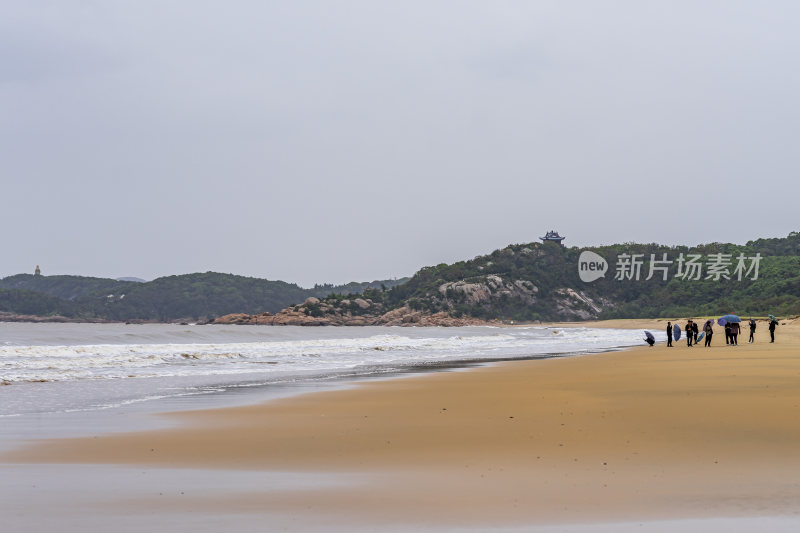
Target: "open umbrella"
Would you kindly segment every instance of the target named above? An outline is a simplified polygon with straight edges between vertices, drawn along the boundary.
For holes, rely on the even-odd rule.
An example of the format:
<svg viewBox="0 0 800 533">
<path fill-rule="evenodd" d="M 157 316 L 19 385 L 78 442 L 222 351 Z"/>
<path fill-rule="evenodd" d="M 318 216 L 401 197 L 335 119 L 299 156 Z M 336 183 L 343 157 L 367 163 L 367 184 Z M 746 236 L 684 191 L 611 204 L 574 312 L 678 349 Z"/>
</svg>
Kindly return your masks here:
<svg viewBox="0 0 800 533">
<path fill-rule="evenodd" d="M 648 331 L 644 331 L 645 336 L 646 336 L 645 340 L 651 347 L 653 346 L 655 342 L 655 338 L 653 334 L 652 333 Z"/>
<path fill-rule="evenodd" d="M 738 323 L 742 322 L 741 318 L 736 315 L 730 314 L 722 317 L 717 321 L 718 325 L 723 326 L 727 323 Z"/>
<path fill-rule="evenodd" d="M 778 322 L 778 320 L 774 316 L 770 314 L 768 317 L 769 318 L 771 322 Z"/>
</svg>

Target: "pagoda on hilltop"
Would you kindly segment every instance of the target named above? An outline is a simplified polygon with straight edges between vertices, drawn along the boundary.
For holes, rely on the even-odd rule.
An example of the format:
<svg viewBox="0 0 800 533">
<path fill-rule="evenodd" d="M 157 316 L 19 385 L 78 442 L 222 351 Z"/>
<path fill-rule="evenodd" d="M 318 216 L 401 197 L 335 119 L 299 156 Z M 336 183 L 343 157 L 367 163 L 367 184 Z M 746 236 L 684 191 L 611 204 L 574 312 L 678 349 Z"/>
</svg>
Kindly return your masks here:
<svg viewBox="0 0 800 533">
<path fill-rule="evenodd" d="M 549 242 L 547 241 L 555 242 L 562 245 L 562 241 L 566 238 L 560 236 L 557 231 L 552 230 L 547 232 L 545 236 L 539 238 L 544 242 Z"/>
</svg>

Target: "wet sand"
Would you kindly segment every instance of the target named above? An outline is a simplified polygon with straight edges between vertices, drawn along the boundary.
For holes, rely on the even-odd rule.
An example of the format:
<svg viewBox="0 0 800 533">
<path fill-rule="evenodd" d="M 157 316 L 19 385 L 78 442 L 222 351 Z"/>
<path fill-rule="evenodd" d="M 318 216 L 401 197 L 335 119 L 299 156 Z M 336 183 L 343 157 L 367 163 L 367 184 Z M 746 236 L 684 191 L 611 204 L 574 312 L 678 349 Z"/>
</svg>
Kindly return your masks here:
<svg viewBox="0 0 800 533">
<path fill-rule="evenodd" d="M 761 323 L 755 345 L 725 346 L 723 331 L 717 326 L 712 348 L 687 347 L 685 342 L 586 356 L 507 363 L 478 368 L 360 384 L 351 389 L 316 393 L 252 406 L 173 414 L 183 426 L 164 430 L 39 442 L 0 457 L 6 463 L 124 465 L 141 469 L 183 469 L 221 477 L 239 471 L 338 476 L 347 483 L 310 483 L 285 489 L 266 483 L 264 488 L 220 489 L 168 498 L 146 491 L 115 499 L 117 510 L 264 517 L 281 515 L 292 524 L 325 524 L 331 527 L 463 528 L 514 527 L 554 524 L 593 524 L 684 519 L 755 517 L 798 517 L 800 506 L 800 324 L 779 325 L 776 344 L 769 344 L 766 325 Z M 646 321 L 635 325 L 661 330 L 667 321 Z"/>
</svg>

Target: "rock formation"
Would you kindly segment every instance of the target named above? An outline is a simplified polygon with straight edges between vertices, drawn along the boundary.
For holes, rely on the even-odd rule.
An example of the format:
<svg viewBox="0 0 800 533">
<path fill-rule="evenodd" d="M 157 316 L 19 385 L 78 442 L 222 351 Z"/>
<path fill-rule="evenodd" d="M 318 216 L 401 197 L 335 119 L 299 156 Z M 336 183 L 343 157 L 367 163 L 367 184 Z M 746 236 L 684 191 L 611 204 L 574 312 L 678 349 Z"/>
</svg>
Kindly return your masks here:
<svg viewBox="0 0 800 533">
<path fill-rule="evenodd" d="M 434 313 L 410 309 L 407 305 L 384 313 L 380 311 L 383 307 L 368 300 L 358 299 L 352 301 L 344 300 L 345 308 L 331 306 L 314 298 L 317 302 L 307 302 L 301 305 L 289 307 L 273 315 L 266 313 L 255 315 L 236 313 L 217 318 L 211 322 L 217 324 L 282 325 L 305 326 L 366 326 L 370 325 L 393 326 L 440 326 L 451 327 L 488 324 L 486 321 L 470 317 L 456 318 L 444 312 Z M 355 314 L 346 307 L 354 305 L 360 309 L 371 310 L 361 314 Z M 320 316 L 313 316 L 312 313 L 317 314 L 318 306 L 322 307 Z"/>
</svg>

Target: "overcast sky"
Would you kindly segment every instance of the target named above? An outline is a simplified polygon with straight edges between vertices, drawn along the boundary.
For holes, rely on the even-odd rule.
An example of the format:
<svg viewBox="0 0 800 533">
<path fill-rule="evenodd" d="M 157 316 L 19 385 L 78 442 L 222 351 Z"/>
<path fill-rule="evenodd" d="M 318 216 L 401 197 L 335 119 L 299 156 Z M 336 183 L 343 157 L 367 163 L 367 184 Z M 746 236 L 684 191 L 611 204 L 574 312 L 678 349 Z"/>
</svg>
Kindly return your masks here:
<svg viewBox="0 0 800 533">
<path fill-rule="evenodd" d="M 303 284 L 402 277 L 428 265 L 471 258 L 512 243 L 530 242 L 556 228 L 574 247 L 636 241 L 687 244 L 781 236 L 798 229 L 800 142 L 800 2 L 670 1 L 394 1 L 44 1 L 0 1 L 0 163 L 2 187 L 0 276 L 32 271 L 37 263 L 45 274 L 154 277 L 209 270 L 283 280 Z"/>
</svg>

